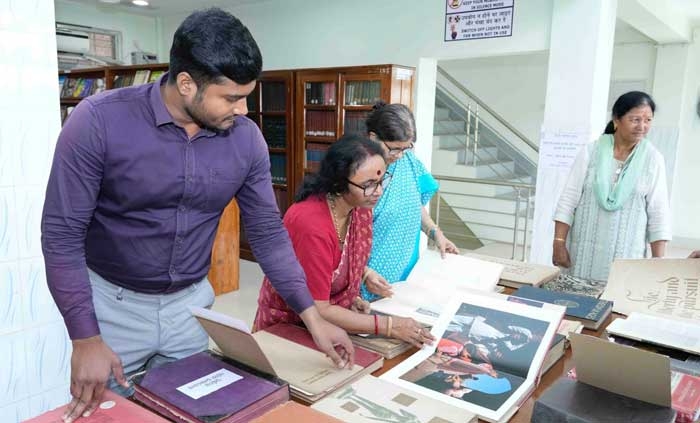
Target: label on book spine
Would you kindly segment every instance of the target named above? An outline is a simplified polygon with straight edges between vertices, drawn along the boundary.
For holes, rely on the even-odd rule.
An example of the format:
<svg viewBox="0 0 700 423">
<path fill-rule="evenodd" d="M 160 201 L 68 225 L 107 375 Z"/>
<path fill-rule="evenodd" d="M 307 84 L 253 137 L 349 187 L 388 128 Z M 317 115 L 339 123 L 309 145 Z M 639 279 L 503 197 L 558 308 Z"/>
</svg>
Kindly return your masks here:
<svg viewBox="0 0 700 423">
<path fill-rule="evenodd" d="M 237 381 L 242 379 L 243 377 L 226 369 L 220 369 L 177 388 L 177 390 L 190 397 L 196 400 L 204 396 L 216 391 Z"/>
</svg>

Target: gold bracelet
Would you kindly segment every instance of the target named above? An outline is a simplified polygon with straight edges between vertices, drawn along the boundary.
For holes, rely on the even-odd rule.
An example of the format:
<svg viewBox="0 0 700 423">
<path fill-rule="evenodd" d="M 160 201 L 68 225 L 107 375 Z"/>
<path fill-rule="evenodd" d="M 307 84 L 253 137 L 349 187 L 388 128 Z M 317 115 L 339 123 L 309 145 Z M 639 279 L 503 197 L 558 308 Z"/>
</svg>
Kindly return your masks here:
<svg viewBox="0 0 700 423">
<path fill-rule="evenodd" d="M 387 324 L 387 332 L 386 337 L 391 337 L 392 327 L 392 317 L 390 316 L 386 316 L 388 317 Z"/>
<path fill-rule="evenodd" d="M 566 239 L 564 238 L 558 238 L 556 237 L 555 236 L 554 241 L 565 242 L 566 242 Z"/>
</svg>

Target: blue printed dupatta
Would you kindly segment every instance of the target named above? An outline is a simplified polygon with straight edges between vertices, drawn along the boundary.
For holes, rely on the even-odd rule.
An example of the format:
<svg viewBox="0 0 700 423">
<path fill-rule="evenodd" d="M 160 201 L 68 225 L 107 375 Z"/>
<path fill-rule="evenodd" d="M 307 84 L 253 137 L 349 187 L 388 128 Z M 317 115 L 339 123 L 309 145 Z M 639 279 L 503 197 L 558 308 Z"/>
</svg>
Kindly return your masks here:
<svg viewBox="0 0 700 423">
<path fill-rule="evenodd" d="M 392 173 L 392 179 L 374 209 L 373 230 L 373 243 L 368 266 L 392 283 L 405 280 L 418 259 L 421 225 L 421 211 L 423 206 L 427 204 L 438 188 L 437 182 L 412 152 L 405 152 L 404 157 L 388 166 L 387 172 Z M 363 283 L 361 291 L 363 299 L 372 300 L 379 298 L 367 290 Z"/>
</svg>

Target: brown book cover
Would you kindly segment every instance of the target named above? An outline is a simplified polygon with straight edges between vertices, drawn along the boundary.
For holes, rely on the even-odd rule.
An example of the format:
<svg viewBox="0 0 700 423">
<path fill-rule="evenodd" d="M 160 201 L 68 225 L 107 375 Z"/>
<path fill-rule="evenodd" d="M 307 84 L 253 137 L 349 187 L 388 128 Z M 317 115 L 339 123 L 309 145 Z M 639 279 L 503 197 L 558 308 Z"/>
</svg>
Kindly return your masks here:
<svg viewBox="0 0 700 423">
<path fill-rule="evenodd" d="M 338 369 L 325 354 L 316 349 L 310 334 L 303 328 L 291 325 L 277 325 L 254 334 L 250 333 L 243 321 L 206 309 L 191 307 L 192 312 L 220 349 L 224 355 L 268 374 L 274 375 L 288 382 L 293 396 L 307 402 L 316 401 L 339 387 L 363 375 L 381 368 L 383 361 L 381 355 L 356 347 L 354 367 L 350 368 Z"/>
</svg>

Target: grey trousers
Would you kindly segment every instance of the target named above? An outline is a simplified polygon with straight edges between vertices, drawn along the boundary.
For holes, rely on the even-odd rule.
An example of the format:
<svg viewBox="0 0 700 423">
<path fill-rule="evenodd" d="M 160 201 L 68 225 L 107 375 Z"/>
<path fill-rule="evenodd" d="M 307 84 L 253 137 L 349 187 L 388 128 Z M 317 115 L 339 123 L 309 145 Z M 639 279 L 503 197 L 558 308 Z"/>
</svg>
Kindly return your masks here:
<svg viewBox="0 0 700 423">
<path fill-rule="evenodd" d="M 208 336 L 201 326 L 188 310 L 189 305 L 210 308 L 214 301 L 214 292 L 207 278 L 175 293 L 167 294 L 143 294 L 119 287 L 109 282 L 94 272 L 89 270 L 93 301 L 102 339 L 120 358 L 127 377 L 131 374 L 194 354 L 208 348 Z M 133 388 L 126 389 L 117 384 L 112 375 L 107 387 L 124 396 L 133 395 Z"/>
</svg>

